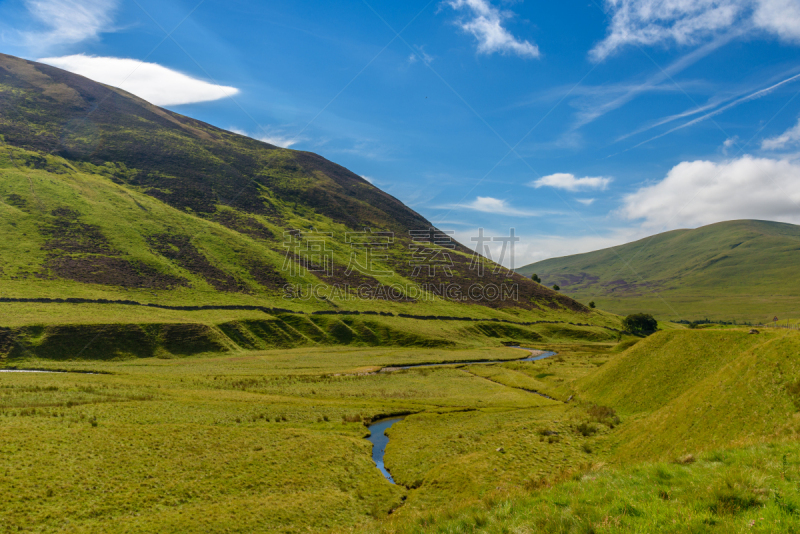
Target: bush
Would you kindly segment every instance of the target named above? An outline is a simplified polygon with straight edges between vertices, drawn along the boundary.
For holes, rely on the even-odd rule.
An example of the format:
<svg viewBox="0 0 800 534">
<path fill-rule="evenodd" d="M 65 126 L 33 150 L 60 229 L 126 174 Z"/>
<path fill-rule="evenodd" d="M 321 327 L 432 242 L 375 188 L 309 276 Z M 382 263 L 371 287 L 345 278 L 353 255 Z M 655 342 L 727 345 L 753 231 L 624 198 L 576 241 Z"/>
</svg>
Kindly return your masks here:
<svg viewBox="0 0 800 534">
<path fill-rule="evenodd" d="M 592 301 L 589 303 L 589 307 L 593 309 L 596 307 L 595 303 L 596 302 Z"/>
<path fill-rule="evenodd" d="M 632 333 L 651 333 L 657 331 L 657 322 L 651 314 L 638 313 L 640 314 L 636 314 L 628 315 L 623 321 L 623 328 Z"/>
<path fill-rule="evenodd" d="M 555 283 L 552 287 L 555 291 L 559 291 L 560 290 L 560 286 L 559 286 L 556 284 Z"/>
<path fill-rule="evenodd" d="M 531 275 L 531 278 L 532 280 L 537 283 L 541 283 L 541 280 L 539 276 L 535 273 Z"/>
</svg>

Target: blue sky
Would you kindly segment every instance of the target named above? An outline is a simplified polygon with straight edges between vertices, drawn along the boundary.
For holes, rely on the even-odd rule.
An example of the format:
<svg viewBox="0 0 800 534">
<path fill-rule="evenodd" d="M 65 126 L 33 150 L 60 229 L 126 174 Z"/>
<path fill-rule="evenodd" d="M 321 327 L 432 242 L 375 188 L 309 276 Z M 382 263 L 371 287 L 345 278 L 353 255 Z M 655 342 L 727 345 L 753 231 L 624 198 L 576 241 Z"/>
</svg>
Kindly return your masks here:
<svg viewBox="0 0 800 534">
<path fill-rule="evenodd" d="M 515 256 L 516 266 L 545 258 L 601 248 L 670 229 L 695 227 L 723 220 L 753 218 L 800 223 L 800 0 L 581 0 L 558 2 L 499 0 L 331 1 L 4 0 L 0 2 L 0 51 L 53 64 L 126 89 L 167 108 L 267 142 L 318 153 L 363 175 L 469 245 L 480 226 L 491 235 L 507 234 L 512 226 L 521 237 Z"/>
</svg>

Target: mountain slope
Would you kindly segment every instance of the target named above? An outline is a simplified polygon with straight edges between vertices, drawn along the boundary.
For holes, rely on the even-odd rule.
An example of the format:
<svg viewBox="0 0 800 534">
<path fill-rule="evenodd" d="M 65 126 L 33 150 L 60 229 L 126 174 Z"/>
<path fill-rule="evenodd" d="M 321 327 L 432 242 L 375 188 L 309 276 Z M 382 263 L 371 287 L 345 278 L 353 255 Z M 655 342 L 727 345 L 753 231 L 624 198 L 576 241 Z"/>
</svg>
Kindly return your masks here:
<svg viewBox="0 0 800 534">
<path fill-rule="evenodd" d="M 332 310 L 391 310 L 418 314 L 491 317 L 519 320 L 547 319 L 614 324 L 615 320 L 516 274 L 498 270 L 485 258 L 486 276 L 477 276 L 469 249 L 448 240 L 423 217 L 348 170 L 315 154 L 278 148 L 157 107 L 123 91 L 41 64 L 0 54 L 0 233 L 0 298 L 103 298 L 185 305 L 240 304 L 281 307 L 299 311 Z M 366 261 L 366 246 L 358 245 L 358 237 L 381 241 L 371 263 Z M 420 256 L 435 266 L 415 272 Z M 507 298 L 498 298 L 493 289 L 509 286 Z"/>
<path fill-rule="evenodd" d="M 619 313 L 650 311 L 664 318 L 692 320 L 706 317 L 731 320 L 764 321 L 777 314 L 797 317 L 800 313 L 800 226 L 766 221 L 740 220 L 718 223 L 692 230 L 675 230 L 620 246 L 588 253 L 546 260 L 522 267 L 516 271 L 526 276 L 537 273 L 546 285 L 558 284 L 566 294 L 586 302 L 593 300 L 601 307 Z"/>
</svg>

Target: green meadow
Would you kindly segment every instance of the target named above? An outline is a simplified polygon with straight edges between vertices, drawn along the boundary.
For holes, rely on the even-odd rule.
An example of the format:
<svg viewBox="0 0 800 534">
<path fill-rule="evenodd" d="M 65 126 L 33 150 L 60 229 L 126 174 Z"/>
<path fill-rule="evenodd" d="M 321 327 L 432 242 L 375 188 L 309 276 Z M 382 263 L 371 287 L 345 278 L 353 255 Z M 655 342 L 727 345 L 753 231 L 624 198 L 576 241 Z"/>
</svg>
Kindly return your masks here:
<svg viewBox="0 0 800 534">
<path fill-rule="evenodd" d="M 798 416 L 798 332 L 786 331 L 750 335 L 742 329 L 665 330 L 646 338 L 556 339 L 556 325 L 546 325 L 551 338 L 529 346 L 558 354 L 532 363 L 517 361 L 529 353 L 492 340 L 445 347 L 304 346 L 277 350 L 234 350 L 183 356 L 45 359 L 31 354 L 6 361 L 7 366 L 80 372 L 59 373 L 0 373 L 0 420 L 2 443 L 0 531 L 147 532 L 651 532 L 655 531 L 774 532 L 800 528 Z M 372 462 L 367 423 L 391 415 L 407 416 L 389 429 L 385 461 L 397 484 L 387 482 Z M 419 363 L 443 363 L 439 366 L 380 371 Z M 505 361 L 466 365 L 463 361 Z"/>
</svg>

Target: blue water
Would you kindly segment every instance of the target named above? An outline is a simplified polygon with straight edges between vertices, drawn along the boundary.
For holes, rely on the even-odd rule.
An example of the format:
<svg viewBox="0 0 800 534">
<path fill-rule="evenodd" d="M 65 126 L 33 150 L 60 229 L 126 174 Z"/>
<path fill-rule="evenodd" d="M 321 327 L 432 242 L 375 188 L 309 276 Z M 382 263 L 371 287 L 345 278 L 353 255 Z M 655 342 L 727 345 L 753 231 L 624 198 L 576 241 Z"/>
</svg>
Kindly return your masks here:
<svg viewBox="0 0 800 534">
<path fill-rule="evenodd" d="M 385 452 L 385 448 L 389 442 L 389 438 L 385 435 L 385 431 L 394 424 L 404 419 L 404 417 L 396 417 L 379 420 L 369 426 L 370 435 L 367 439 L 373 444 L 372 454 L 372 458 L 378 468 L 387 480 L 393 484 L 395 483 L 391 475 L 386 469 L 383 461 Z"/>
<path fill-rule="evenodd" d="M 372 454 L 372 458 L 378 468 L 387 480 L 394 484 L 395 483 L 391 475 L 385 467 L 383 459 L 384 459 L 385 449 L 390 439 L 385 435 L 385 431 L 394 424 L 404 419 L 404 417 L 395 417 L 376 421 L 367 428 L 370 430 L 370 435 L 367 439 L 373 444 Z M 516 360 L 477 361 L 446 363 L 422 364 L 403 366 L 399 368 L 403 369 L 448 365 L 464 365 L 477 364 L 500 363 L 511 361 L 534 361 L 541 360 L 555 355 L 558 353 L 549 351 L 542 354 L 530 356 Z M 538 351 L 538 349 L 523 347 L 511 347 L 534 351 Z"/>
<path fill-rule="evenodd" d="M 426 367 L 448 365 L 461 365 L 482 364 L 501 363 L 519 361 L 535 361 L 544 359 L 556 355 L 556 352 L 549 351 L 535 356 L 533 355 L 516 360 L 484 360 L 461 362 L 422 364 L 415 364 L 398 367 L 401 369 L 409 369 L 419 367 Z M 537 351 L 540 350 L 526 347 L 508 347 L 511 348 L 516 348 L 533 351 Z"/>
</svg>

